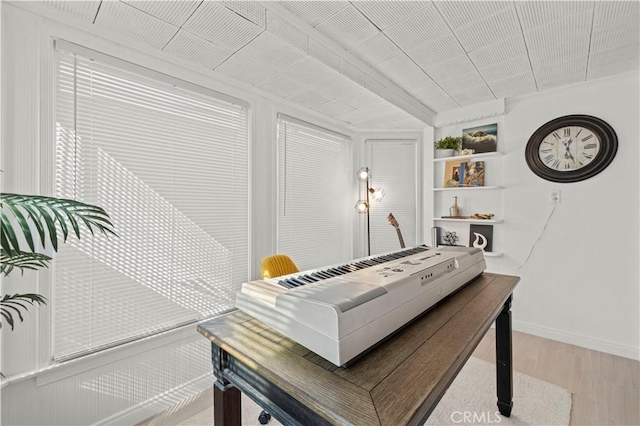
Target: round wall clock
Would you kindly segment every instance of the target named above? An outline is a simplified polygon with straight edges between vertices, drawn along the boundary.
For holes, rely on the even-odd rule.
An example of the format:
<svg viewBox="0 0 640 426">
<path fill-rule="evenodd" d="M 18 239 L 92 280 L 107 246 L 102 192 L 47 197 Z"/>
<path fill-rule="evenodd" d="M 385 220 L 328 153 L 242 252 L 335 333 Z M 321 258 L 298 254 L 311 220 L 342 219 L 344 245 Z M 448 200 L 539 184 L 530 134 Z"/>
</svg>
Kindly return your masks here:
<svg viewBox="0 0 640 426">
<path fill-rule="evenodd" d="M 596 175 L 605 169 L 613 160 L 617 152 L 618 142 L 616 133 L 608 123 L 596 117 L 585 115 L 568 115 L 550 121 L 543 125 L 534 132 L 527 143 L 525 154 L 527 164 L 534 173 L 544 179 L 551 181 L 565 183 L 581 181 Z"/>
</svg>

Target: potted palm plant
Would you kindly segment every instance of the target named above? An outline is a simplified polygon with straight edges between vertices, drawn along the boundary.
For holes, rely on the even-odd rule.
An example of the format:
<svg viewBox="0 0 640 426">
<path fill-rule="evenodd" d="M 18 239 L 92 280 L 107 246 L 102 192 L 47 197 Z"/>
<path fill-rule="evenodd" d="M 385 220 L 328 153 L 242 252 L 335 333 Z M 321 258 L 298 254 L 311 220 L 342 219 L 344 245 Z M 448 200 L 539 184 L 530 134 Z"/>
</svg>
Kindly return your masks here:
<svg viewBox="0 0 640 426">
<path fill-rule="evenodd" d="M 455 151 L 458 151 L 461 147 L 462 141 L 462 137 L 447 136 L 435 142 L 435 158 L 442 158 L 449 157 L 453 156 Z"/>
<path fill-rule="evenodd" d="M 35 270 L 48 267 L 52 258 L 36 249 L 38 238 L 42 247 L 50 245 L 55 252 L 58 248 L 58 240 L 61 236 L 64 243 L 72 231 L 79 240 L 81 227 L 86 227 L 93 235 L 95 230 L 106 235 L 116 235 L 109 216 L 102 208 L 77 201 L 36 195 L 25 195 L 9 193 L 0 193 L 1 238 L 0 251 L 0 273 L 6 276 L 15 271 Z M 24 321 L 23 313 L 27 311 L 29 306 L 46 304 L 46 297 L 33 293 L 22 294 L 5 294 L 0 301 L 0 328 L 5 321 L 13 331 L 16 320 Z M 28 247 L 21 247 L 21 242 Z"/>
</svg>

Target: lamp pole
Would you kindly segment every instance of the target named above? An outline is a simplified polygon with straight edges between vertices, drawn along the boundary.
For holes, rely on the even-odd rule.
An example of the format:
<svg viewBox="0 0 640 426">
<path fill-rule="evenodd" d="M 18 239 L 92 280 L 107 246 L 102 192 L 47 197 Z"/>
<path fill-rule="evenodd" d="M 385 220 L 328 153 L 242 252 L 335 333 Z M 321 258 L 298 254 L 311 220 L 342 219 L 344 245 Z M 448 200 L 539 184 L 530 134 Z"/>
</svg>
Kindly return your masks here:
<svg viewBox="0 0 640 426">
<path fill-rule="evenodd" d="M 370 209 L 369 188 L 369 177 L 367 177 L 366 184 L 366 198 L 367 208 L 366 212 L 367 230 L 367 236 L 368 254 L 366 255 L 370 256 L 371 249 L 370 230 Z"/>
</svg>

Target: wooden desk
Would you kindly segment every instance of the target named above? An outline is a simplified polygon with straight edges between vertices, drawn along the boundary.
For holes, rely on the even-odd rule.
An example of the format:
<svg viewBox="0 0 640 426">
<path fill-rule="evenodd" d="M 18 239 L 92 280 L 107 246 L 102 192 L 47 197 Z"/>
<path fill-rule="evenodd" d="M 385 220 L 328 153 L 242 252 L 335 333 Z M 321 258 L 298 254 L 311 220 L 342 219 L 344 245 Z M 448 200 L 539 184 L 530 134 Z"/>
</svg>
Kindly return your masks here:
<svg viewBox="0 0 640 426">
<path fill-rule="evenodd" d="M 498 408 L 503 415 L 510 416 L 512 405 L 511 315 L 511 296 L 519 277 L 485 273 L 453 295 L 448 297 L 348 368 L 339 368 L 244 313 L 237 311 L 201 324 L 197 330 L 212 342 L 212 357 L 214 373 L 217 379 L 214 390 L 214 424 L 219 425 L 240 425 L 240 389 L 284 424 L 301 425 L 344 424 L 371 425 L 389 425 L 422 424 L 428 417 L 492 323 L 496 321 L 497 379 Z"/>
</svg>

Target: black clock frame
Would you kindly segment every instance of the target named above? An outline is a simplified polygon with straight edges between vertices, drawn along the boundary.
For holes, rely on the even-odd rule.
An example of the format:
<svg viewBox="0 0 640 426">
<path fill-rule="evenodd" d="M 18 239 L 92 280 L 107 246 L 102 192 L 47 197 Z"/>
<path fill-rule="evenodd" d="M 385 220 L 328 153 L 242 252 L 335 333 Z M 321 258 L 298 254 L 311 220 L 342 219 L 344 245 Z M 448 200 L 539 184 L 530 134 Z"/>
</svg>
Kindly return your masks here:
<svg viewBox="0 0 640 426">
<path fill-rule="evenodd" d="M 607 123 L 599 118 L 587 115 L 567 115 L 547 122 L 535 131 L 528 141 L 525 152 L 525 156 L 528 167 L 537 175 L 546 180 L 562 183 L 578 182 L 592 177 L 603 171 L 613 160 L 617 152 L 618 144 L 618 138 L 613 128 Z M 586 128 L 593 132 L 600 140 L 600 150 L 594 159 L 587 165 L 577 170 L 561 171 L 552 169 L 546 166 L 539 157 L 539 147 L 545 137 L 555 130 L 568 126 L 578 126 Z"/>
</svg>

